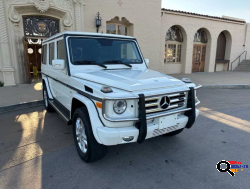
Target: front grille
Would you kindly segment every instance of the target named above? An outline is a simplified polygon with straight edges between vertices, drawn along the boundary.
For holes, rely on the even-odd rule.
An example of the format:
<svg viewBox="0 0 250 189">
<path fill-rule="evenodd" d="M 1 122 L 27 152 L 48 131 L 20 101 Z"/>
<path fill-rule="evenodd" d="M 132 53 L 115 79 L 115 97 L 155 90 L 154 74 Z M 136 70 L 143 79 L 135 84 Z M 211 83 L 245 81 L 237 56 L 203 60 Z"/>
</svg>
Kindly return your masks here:
<svg viewBox="0 0 250 189">
<path fill-rule="evenodd" d="M 186 101 L 186 92 L 177 92 L 179 93 L 174 93 L 163 95 L 156 96 L 152 97 L 146 97 L 145 100 L 146 113 L 153 113 L 161 111 L 165 111 L 174 109 L 179 108 L 184 106 Z M 163 97 L 164 97 L 167 96 L 170 100 L 170 102 L 167 108 L 165 109 L 161 108 L 160 103 Z"/>
</svg>

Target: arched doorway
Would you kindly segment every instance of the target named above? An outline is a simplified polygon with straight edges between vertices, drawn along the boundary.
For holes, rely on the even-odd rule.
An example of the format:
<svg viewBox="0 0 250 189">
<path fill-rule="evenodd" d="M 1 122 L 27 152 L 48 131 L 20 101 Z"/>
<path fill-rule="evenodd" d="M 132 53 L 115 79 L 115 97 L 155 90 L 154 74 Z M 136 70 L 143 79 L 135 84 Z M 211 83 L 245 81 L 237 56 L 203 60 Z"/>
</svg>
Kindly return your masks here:
<svg viewBox="0 0 250 189">
<path fill-rule="evenodd" d="M 192 67 L 192 72 L 204 72 L 205 67 L 206 51 L 207 47 L 206 45 L 208 41 L 208 37 L 206 32 L 204 29 L 200 29 L 195 33 L 194 38 L 193 52 Z"/>
<path fill-rule="evenodd" d="M 59 20 L 53 18 L 41 16 L 23 16 L 23 21 L 24 37 L 23 37 L 25 65 L 26 69 L 26 76 L 28 83 L 30 83 L 34 81 L 39 81 L 41 78 L 41 46 L 42 40 L 47 38 L 58 33 L 59 33 Z"/>
<path fill-rule="evenodd" d="M 217 40 L 216 58 L 215 69 L 215 71 L 225 71 L 229 70 L 230 55 L 231 51 L 231 47 L 232 39 L 230 34 L 228 31 L 224 31 L 220 33 Z"/>
</svg>

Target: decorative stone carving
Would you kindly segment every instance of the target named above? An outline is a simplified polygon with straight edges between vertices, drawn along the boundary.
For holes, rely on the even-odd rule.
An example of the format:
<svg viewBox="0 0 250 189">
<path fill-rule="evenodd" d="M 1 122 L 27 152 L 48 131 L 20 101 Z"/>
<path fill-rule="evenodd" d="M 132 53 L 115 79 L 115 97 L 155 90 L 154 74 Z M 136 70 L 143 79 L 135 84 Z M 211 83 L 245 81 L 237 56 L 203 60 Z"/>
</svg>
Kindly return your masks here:
<svg viewBox="0 0 250 189">
<path fill-rule="evenodd" d="M 29 0 L 29 3 L 33 3 L 37 9 L 38 10 L 42 13 L 45 13 L 49 8 L 54 6 L 54 4 L 53 0 Z"/>
<path fill-rule="evenodd" d="M 66 10 L 71 10 L 72 8 L 73 3 L 72 2 L 71 0 L 54 0 L 54 3 L 55 7 L 59 7 Z"/>
<path fill-rule="evenodd" d="M 14 36 L 16 51 L 17 55 L 17 59 L 19 67 L 20 74 L 21 78 L 22 81 L 26 81 L 26 72 L 24 60 L 24 55 L 23 44 L 21 36 L 20 28 L 19 24 L 14 24 Z"/>
<path fill-rule="evenodd" d="M 20 16 L 15 10 L 14 6 L 12 4 L 9 8 L 9 19 L 13 22 L 19 22 L 20 20 Z"/>
<path fill-rule="evenodd" d="M 85 2 L 82 0 L 73 0 L 74 3 L 78 5 L 85 5 Z"/>
<path fill-rule="evenodd" d="M 72 18 L 69 12 L 67 12 L 63 19 L 63 22 L 64 26 L 69 27 L 71 26 L 73 22 L 72 19 Z"/>
<path fill-rule="evenodd" d="M 82 29 L 82 16 L 81 11 L 82 5 L 86 5 L 85 4 L 83 0 L 73 0 L 73 1 L 75 4 L 75 19 L 76 31 L 81 31 Z"/>
<path fill-rule="evenodd" d="M 8 41 L 8 37 L 6 24 L 5 19 L 5 13 L 4 9 L 3 0 L 0 0 L 0 43 L 2 42 L 7 43 Z"/>
</svg>

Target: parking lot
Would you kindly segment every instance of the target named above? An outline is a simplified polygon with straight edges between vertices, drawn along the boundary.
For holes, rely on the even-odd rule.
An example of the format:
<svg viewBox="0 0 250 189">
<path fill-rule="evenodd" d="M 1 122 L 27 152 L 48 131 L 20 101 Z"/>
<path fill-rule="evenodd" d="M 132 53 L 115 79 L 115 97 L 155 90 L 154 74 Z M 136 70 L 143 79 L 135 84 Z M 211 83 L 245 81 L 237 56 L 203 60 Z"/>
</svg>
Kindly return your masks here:
<svg viewBox="0 0 250 189">
<path fill-rule="evenodd" d="M 81 161 L 74 147 L 71 126 L 66 125 L 57 113 L 46 113 L 43 107 L 39 107 L 0 114 L 0 189 L 15 188 L 35 189 L 40 188 L 62 189 L 77 188 L 103 188 L 107 189 L 120 188 L 190 188 L 194 189 L 219 188 L 231 188 L 250 189 L 250 168 L 237 172 L 233 178 L 227 173 L 218 172 L 216 165 L 220 160 L 239 161 L 246 165 L 250 165 L 250 90 L 228 89 L 200 89 L 197 94 L 201 102 L 199 106 L 200 114 L 193 128 L 184 130 L 181 134 L 174 137 L 167 137 L 161 136 L 147 140 L 142 144 L 136 143 L 109 147 L 105 158 L 95 163 L 87 164 Z"/>
</svg>

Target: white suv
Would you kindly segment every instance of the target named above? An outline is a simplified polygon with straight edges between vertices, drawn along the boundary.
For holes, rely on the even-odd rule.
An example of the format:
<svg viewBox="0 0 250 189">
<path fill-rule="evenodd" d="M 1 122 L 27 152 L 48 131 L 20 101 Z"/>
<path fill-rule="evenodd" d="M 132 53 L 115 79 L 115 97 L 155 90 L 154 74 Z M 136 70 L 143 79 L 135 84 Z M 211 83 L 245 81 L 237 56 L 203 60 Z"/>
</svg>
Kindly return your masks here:
<svg viewBox="0 0 250 189">
<path fill-rule="evenodd" d="M 200 103 L 196 96 L 196 89 L 201 87 L 194 84 L 188 79 L 179 80 L 162 73 L 148 69 L 148 60 L 143 58 L 141 51 L 135 38 L 126 36 L 78 32 L 64 32 L 53 36 L 43 41 L 42 48 L 42 75 L 44 103 L 47 113 L 56 110 L 67 123 L 73 125 L 73 135 L 77 151 L 82 160 L 86 162 L 92 162 L 100 159 L 105 156 L 107 146 L 121 144 L 136 142 L 141 143 L 146 139 L 161 135 L 173 136 L 182 132 L 184 128 L 191 128 L 195 121 L 199 113 L 195 106 Z"/>
</svg>

